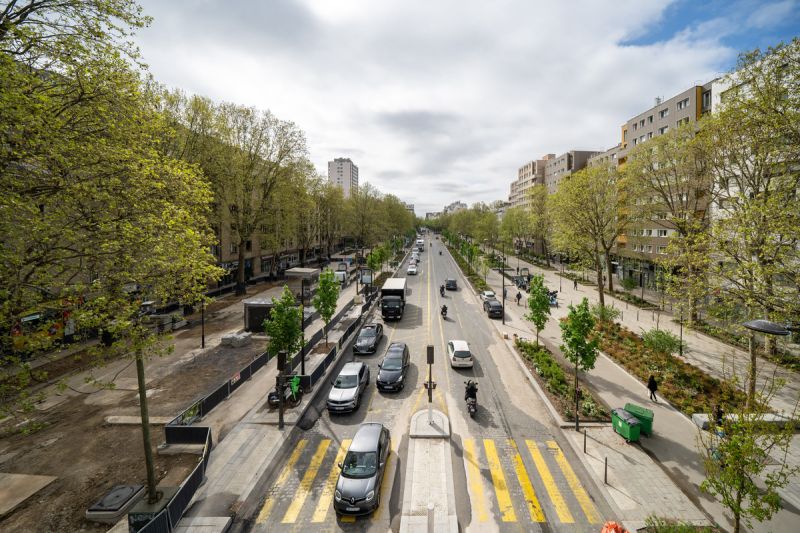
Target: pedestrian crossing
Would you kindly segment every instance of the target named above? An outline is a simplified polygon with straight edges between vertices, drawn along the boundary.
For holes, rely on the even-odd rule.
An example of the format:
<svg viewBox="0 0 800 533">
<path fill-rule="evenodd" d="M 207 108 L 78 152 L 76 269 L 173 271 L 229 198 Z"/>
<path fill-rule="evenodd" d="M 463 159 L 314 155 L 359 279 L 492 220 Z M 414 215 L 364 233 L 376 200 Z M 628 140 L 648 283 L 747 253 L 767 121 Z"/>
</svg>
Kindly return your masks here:
<svg viewBox="0 0 800 533">
<path fill-rule="evenodd" d="M 481 523 L 510 524 L 599 524 L 603 521 L 592 499 L 576 475 L 558 444 L 552 440 L 492 438 L 468 438 L 461 441 L 463 471 L 466 476 L 466 492 L 470 499 L 471 521 Z M 255 530 L 281 530 L 281 525 L 289 530 L 298 524 L 312 529 L 336 522 L 368 521 L 377 524 L 387 524 L 391 519 L 388 504 L 395 480 L 397 461 L 396 439 L 391 440 L 393 448 L 381 488 L 381 505 L 373 515 L 361 518 L 337 517 L 332 508 L 335 486 L 339 472 L 338 464 L 342 461 L 351 441 L 347 438 L 339 442 L 319 436 L 299 440 L 268 492 L 255 520 Z M 454 471 L 461 466 L 454 463 Z"/>
</svg>

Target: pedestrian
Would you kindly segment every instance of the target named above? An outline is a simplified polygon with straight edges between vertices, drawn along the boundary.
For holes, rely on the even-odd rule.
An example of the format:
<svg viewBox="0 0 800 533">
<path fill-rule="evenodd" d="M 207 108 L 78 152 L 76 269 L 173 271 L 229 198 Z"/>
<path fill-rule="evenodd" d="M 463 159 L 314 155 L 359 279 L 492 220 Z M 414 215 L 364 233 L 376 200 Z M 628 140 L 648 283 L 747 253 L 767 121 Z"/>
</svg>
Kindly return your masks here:
<svg viewBox="0 0 800 533">
<path fill-rule="evenodd" d="M 657 390 L 658 386 L 657 382 L 654 376 L 651 374 L 648 380 L 647 387 L 650 392 L 649 398 L 653 401 L 658 402 L 655 394 Z"/>
<path fill-rule="evenodd" d="M 507 290 L 504 286 L 503 291 L 503 298 L 505 299 L 507 296 Z"/>
<path fill-rule="evenodd" d="M 717 404 L 715 408 L 714 407 L 713 415 L 716 427 L 717 426 L 722 426 L 724 415 L 723 409 L 722 409 L 720 404 Z"/>
<path fill-rule="evenodd" d="M 521 298 L 522 298 L 521 292 L 518 291 L 517 295 L 516 293 L 516 302 L 518 306 L 519 306 Z"/>
<path fill-rule="evenodd" d="M 578 283 L 577 279 L 575 279 L 573 280 L 574 284 L 574 290 L 578 290 Z"/>
</svg>

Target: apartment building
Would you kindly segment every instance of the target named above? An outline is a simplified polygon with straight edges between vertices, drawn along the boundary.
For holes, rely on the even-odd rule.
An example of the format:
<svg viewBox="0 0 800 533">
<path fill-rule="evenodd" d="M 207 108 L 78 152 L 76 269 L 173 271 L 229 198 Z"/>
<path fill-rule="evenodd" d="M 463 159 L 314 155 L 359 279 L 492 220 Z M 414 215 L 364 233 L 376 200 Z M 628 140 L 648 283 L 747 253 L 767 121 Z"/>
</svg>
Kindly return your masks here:
<svg viewBox="0 0 800 533">
<path fill-rule="evenodd" d="M 342 189 L 345 198 L 349 198 L 352 192 L 358 190 L 359 176 L 358 167 L 348 158 L 336 158 L 328 163 L 328 181 Z"/>
<path fill-rule="evenodd" d="M 409 211 L 412 216 L 416 216 L 415 213 L 414 208 L 415 210 L 415 205 L 410 203 L 407 203 L 403 202 L 403 204 L 406 210 Z"/>
<path fill-rule="evenodd" d="M 631 150 L 636 146 L 646 143 L 653 138 L 666 133 L 671 129 L 698 121 L 704 113 L 711 111 L 712 81 L 704 85 L 693 86 L 667 100 L 656 98 L 653 106 L 628 120 L 621 128 L 621 142 L 616 151 L 616 160 L 619 165 L 624 165 Z M 658 262 L 667 252 L 669 239 L 675 232 L 674 225 L 664 218 L 653 218 L 635 223 L 617 240 L 615 265 L 619 279 L 631 277 L 641 286 L 655 287 L 657 281 L 656 266 Z M 601 155 L 593 158 L 593 164 L 600 164 Z M 697 209 L 707 209 L 705 205 L 701 203 Z"/>
<path fill-rule="evenodd" d="M 564 179 L 568 178 L 571 174 L 585 168 L 590 157 L 598 155 L 602 151 L 571 150 L 557 157 L 549 158 L 546 162 L 544 172 L 544 184 L 547 188 L 548 194 L 553 194 L 557 191 L 559 183 Z"/>
<path fill-rule="evenodd" d="M 588 158 L 587 163 L 587 167 L 604 166 L 611 168 L 616 168 L 619 164 L 618 160 L 621 149 L 621 144 L 617 144 L 617 145 L 603 152 L 598 153 Z"/>
<path fill-rule="evenodd" d="M 435 219 L 441 216 L 442 212 L 426 212 L 425 216 L 425 220 L 430 220 Z"/>
<path fill-rule="evenodd" d="M 555 158 L 555 154 L 547 154 L 540 159 L 530 161 L 518 168 L 518 175 L 516 180 L 511 183 L 508 203 L 510 207 L 528 207 L 530 203 L 527 192 L 531 187 L 538 184 L 543 186 L 544 178 L 545 166 L 548 160 Z"/>
<path fill-rule="evenodd" d="M 460 210 L 467 209 L 467 204 L 460 201 L 456 201 L 444 207 L 443 212 L 445 214 L 455 212 Z"/>
</svg>

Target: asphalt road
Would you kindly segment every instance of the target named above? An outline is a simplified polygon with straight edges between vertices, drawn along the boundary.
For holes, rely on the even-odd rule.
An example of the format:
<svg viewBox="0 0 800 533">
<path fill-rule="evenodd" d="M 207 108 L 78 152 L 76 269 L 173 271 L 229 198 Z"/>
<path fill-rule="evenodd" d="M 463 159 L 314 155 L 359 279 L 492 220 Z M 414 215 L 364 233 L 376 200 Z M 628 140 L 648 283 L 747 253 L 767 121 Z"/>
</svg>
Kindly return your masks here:
<svg viewBox="0 0 800 533">
<path fill-rule="evenodd" d="M 451 448 L 458 521 L 462 531 L 598 531 L 611 512 L 553 423 L 539 397 L 521 374 L 517 363 L 482 309 L 481 303 L 460 275 L 458 268 L 440 241 L 426 238 L 426 251 L 422 254 L 418 276 L 408 276 L 407 306 L 402 320 L 385 323 L 383 339 L 376 354 L 356 357 L 370 366 L 371 380 L 357 412 L 331 416 L 324 408 L 325 395 L 308 411 L 312 414 L 285 465 L 264 485 L 270 487 L 253 521 L 253 531 L 399 531 L 400 523 L 406 472 L 409 421 L 413 413 L 428 406 L 427 396 L 423 384 L 427 376 L 426 345 L 434 345 L 433 379 L 437 382 L 433 400 L 434 406 L 449 415 L 452 429 Z M 392 450 L 384 479 L 380 508 L 370 517 L 337 517 L 332 508 L 333 486 L 340 471 L 337 466 L 360 423 L 379 421 L 391 430 Z M 402 392 L 378 392 L 375 386 L 377 366 L 390 342 L 406 342 L 410 349 L 412 363 Z M 455 339 L 467 341 L 476 360 L 473 369 L 451 369 L 446 353 L 446 342 Z M 473 420 L 466 414 L 464 398 L 464 381 L 475 378 L 479 383 L 478 412 Z M 439 288 L 446 278 L 457 278 L 459 288 L 440 297 Z M 448 306 L 448 318 L 442 319 L 438 311 L 443 302 Z M 355 359 L 351 351 L 344 356 L 342 363 Z M 383 322 L 378 309 L 374 321 Z"/>
</svg>

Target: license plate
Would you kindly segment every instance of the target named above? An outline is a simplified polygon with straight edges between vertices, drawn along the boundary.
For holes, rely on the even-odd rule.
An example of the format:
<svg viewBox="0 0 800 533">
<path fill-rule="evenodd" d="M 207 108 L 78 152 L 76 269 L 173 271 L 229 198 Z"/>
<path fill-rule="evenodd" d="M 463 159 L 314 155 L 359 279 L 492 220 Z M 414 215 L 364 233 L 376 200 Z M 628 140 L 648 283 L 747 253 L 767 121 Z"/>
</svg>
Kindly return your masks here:
<svg viewBox="0 0 800 533">
<path fill-rule="evenodd" d="M 358 507 L 346 507 L 346 511 L 351 512 L 356 512 L 360 510 Z"/>
</svg>

